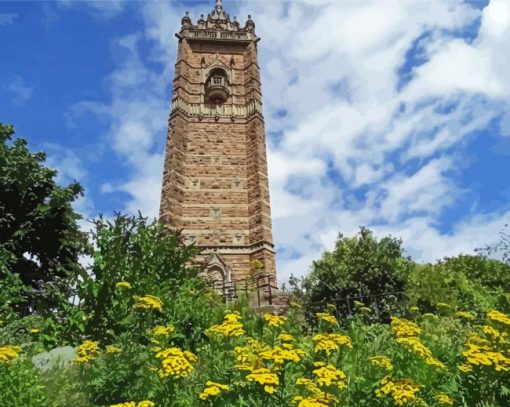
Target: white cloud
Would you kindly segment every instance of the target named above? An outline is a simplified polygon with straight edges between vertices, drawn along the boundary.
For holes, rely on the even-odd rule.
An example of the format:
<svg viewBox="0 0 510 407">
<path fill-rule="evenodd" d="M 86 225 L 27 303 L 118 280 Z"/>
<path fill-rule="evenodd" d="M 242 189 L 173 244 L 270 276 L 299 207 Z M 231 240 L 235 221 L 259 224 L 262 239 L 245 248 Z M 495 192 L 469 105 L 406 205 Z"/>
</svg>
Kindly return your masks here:
<svg viewBox="0 0 510 407">
<path fill-rule="evenodd" d="M 68 7 L 84 7 L 88 10 L 95 16 L 99 18 L 104 18 L 108 19 L 116 16 L 122 11 L 124 7 L 128 0 L 58 0 L 58 2 L 61 6 Z"/>
<path fill-rule="evenodd" d="M 12 102 L 15 106 L 20 107 L 24 105 L 30 98 L 32 94 L 33 88 L 27 86 L 24 79 L 20 76 L 16 76 L 6 87 L 7 91 L 11 92 L 12 98 Z"/>
</svg>

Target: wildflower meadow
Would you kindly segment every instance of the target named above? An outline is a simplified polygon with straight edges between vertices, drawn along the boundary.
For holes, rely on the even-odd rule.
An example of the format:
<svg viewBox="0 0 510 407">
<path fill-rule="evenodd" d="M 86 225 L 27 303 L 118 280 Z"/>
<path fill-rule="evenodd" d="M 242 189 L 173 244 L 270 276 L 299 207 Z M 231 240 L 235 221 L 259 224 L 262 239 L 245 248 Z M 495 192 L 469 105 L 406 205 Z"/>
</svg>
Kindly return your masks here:
<svg viewBox="0 0 510 407">
<path fill-rule="evenodd" d="M 309 276 L 301 283 L 291 277 L 287 306 L 280 315 L 275 308 L 254 306 L 252 287 L 228 302 L 202 278 L 193 245 L 185 245 L 179 232 L 169 232 L 160 224 L 142 217 L 117 214 L 111 218 L 100 217 L 90 222 L 91 232 L 81 233 L 71 203 L 82 192 L 78 185 L 61 188 L 52 180 L 57 173 L 42 166 L 43 154 L 30 154 L 23 139 L 6 145 L 14 130 L 9 126 L 0 126 L 2 139 L 0 159 L 0 185 L 10 198 L 0 201 L 4 215 L 0 222 L 0 407 L 163 407 L 238 406 L 242 407 L 411 406 L 510 407 L 510 285 L 509 246 L 504 239 L 502 260 L 490 259 L 482 255 L 460 256 L 428 264 L 417 264 L 402 254 L 401 242 L 391 237 L 378 240 L 364 227 L 355 238 L 339 237 L 334 250 L 313 263 Z"/>
</svg>

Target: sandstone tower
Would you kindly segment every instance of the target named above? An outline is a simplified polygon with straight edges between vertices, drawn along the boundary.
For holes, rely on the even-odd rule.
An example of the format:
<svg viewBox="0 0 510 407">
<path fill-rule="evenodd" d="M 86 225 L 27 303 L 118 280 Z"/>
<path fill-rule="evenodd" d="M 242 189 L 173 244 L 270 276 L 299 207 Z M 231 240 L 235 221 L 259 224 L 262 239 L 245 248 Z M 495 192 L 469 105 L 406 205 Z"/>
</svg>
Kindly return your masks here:
<svg viewBox="0 0 510 407">
<path fill-rule="evenodd" d="M 255 24 L 249 15 L 245 26 L 241 27 L 235 16 L 232 21 L 224 9 L 221 0 L 216 0 L 215 8 L 206 19 L 202 16 L 194 25 L 187 12 L 182 19 L 182 27 L 177 36 L 179 42 L 173 87 L 172 102 L 166 151 L 160 212 L 160 218 L 170 229 L 181 230 L 188 243 L 194 243 L 202 252 L 199 258 L 205 267 L 206 277 L 213 282 L 227 283 L 245 280 L 248 276 L 269 275 L 275 284 L 275 254 L 272 238 L 264 123 L 262 111 L 261 83 L 257 55 L 258 38 L 255 33 Z"/>
</svg>

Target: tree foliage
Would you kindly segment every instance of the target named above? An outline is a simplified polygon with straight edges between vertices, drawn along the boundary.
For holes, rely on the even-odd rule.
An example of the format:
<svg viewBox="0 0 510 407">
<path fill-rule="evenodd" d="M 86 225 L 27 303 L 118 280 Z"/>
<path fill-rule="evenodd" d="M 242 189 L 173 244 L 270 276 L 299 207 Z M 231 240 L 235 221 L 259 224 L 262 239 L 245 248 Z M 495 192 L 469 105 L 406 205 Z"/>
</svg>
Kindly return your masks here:
<svg viewBox="0 0 510 407">
<path fill-rule="evenodd" d="M 402 243 L 398 238 L 388 237 L 378 240 L 368 228 L 361 228 L 359 232 L 355 237 L 349 238 L 339 235 L 333 251 L 326 251 L 319 260 L 313 262 L 310 273 L 304 280 L 305 300 L 311 312 L 324 307 L 325 304 L 333 304 L 341 314 L 346 313 L 353 307 L 354 299 L 360 301 L 364 298 L 372 298 L 371 296 L 388 293 L 382 302 L 394 303 L 400 299 L 406 278 L 412 271 L 415 264 L 403 255 Z"/>
<path fill-rule="evenodd" d="M 13 126 L 0 124 L 0 262 L 13 273 L 19 276 L 24 284 L 31 288 L 24 303 L 24 312 L 35 309 L 42 310 L 50 308 L 55 304 L 47 290 L 51 286 L 65 286 L 63 282 L 67 277 L 76 273 L 79 268 L 78 257 L 84 250 L 86 239 L 84 234 L 79 229 L 77 222 L 81 217 L 72 209 L 72 204 L 83 192 L 82 188 L 76 181 L 65 187 L 57 185 L 56 180 L 57 171 L 44 166 L 45 156 L 43 152 L 31 153 L 27 146 L 27 141 L 21 138 L 11 141 L 15 131 Z"/>
<path fill-rule="evenodd" d="M 101 217 L 95 220 L 91 238 L 93 246 L 91 264 L 86 277 L 77 282 L 77 296 L 80 300 L 79 306 L 80 312 L 87 316 L 83 326 L 83 331 L 88 337 L 112 340 L 134 321 L 124 319 L 126 303 L 118 301 L 118 282 L 125 282 L 132 286 L 129 290 L 131 301 L 134 297 L 149 294 L 165 299 L 179 317 L 177 319 L 189 328 L 193 325 L 202 325 L 208 317 L 207 313 L 201 314 L 196 311 L 180 308 L 181 300 L 180 296 L 191 296 L 204 304 L 203 309 L 207 310 L 207 301 L 211 300 L 211 296 L 199 297 L 207 291 L 203 281 L 197 278 L 199 270 L 190 265 L 196 253 L 195 247 L 183 245 L 179 234 L 167 231 L 158 221 L 148 221 L 144 216 L 130 216 L 117 214 L 112 221 Z M 186 307 L 197 304 L 187 297 Z"/>
<path fill-rule="evenodd" d="M 416 305 L 424 311 L 435 312 L 438 304 L 447 304 L 458 309 L 470 309 L 479 312 L 486 312 L 495 307 L 507 308 L 510 297 L 510 265 L 499 260 L 488 258 L 482 255 L 462 255 L 443 259 L 434 263 L 419 264 L 404 256 L 401 241 L 390 236 L 377 240 L 369 229 L 361 228 L 357 236 L 349 238 L 340 235 L 333 251 L 323 253 L 322 257 L 313 263 L 310 274 L 303 279 L 301 286 L 294 277 L 290 281 L 296 296 L 302 300 L 309 316 L 328 303 L 336 307 L 338 315 L 348 315 L 362 303 L 372 308 L 379 320 L 387 320 L 389 314 L 399 315 L 405 309 Z"/>
</svg>

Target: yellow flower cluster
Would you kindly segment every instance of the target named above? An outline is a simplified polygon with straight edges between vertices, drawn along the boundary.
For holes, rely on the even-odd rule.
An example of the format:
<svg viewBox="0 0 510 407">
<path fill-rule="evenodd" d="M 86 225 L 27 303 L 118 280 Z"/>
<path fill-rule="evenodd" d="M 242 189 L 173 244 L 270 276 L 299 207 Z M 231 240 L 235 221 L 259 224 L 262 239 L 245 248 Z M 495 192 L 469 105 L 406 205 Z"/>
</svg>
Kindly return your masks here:
<svg viewBox="0 0 510 407">
<path fill-rule="evenodd" d="M 434 366 L 442 369 L 446 369 L 446 366 L 441 362 L 433 357 L 432 352 L 422 343 L 418 337 L 401 337 L 396 339 L 396 342 L 403 345 L 411 351 L 421 357 L 425 362 L 428 365 Z"/>
<path fill-rule="evenodd" d="M 339 350 L 342 345 L 348 348 L 352 348 L 351 338 L 349 336 L 336 333 L 323 333 L 321 334 L 317 334 L 313 337 L 313 341 L 315 344 L 314 351 L 325 351 L 329 355 L 331 352 Z"/>
<path fill-rule="evenodd" d="M 316 313 L 316 317 L 320 320 L 324 321 L 330 324 L 335 326 L 339 326 L 339 324 L 337 320 L 333 315 L 327 313 L 319 312 L 321 313 Z"/>
<path fill-rule="evenodd" d="M 90 361 L 96 358 L 99 354 L 99 343 L 96 341 L 85 340 L 78 348 L 77 351 L 78 356 L 73 360 L 80 363 L 85 363 Z"/>
<path fill-rule="evenodd" d="M 501 352 L 495 351 L 489 346 L 481 345 L 477 345 L 473 343 L 467 343 L 468 350 L 463 353 L 467 360 L 467 364 L 463 364 L 459 366 L 459 369 L 464 372 L 468 372 L 473 370 L 472 365 L 478 366 L 480 365 L 489 366 L 493 366 L 496 371 L 510 371 L 510 358 L 504 356 Z"/>
<path fill-rule="evenodd" d="M 12 346 L 8 345 L 6 346 L 1 346 L 0 349 L 0 363 L 7 363 L 19 357 L 19 355 L 21 352 L 21 347 L 19 346 Z"/>
<path fill-rule="evenodd" d="M 396 405 L 400 406 L 411 403 L 417 400 L 417 393 L 424 387 L 414 383 L 412 379 L 402 379 L 394 382 L 390 376 L 386 376 L 380 381 L 381 387 L 375 391 L 377 397 L 383 398 L 389 395 L 392 397 Z"/>
<path fill-rule="evenodd" d="M 296 386 L 304 388 L 310 394 L 305 396 L 300 395 L 293 397 L 293 403 L 299 407 L 314 406 L 329 406 L 331 401 L 338 401 L 332 394 L 324 392 L 319 386 L 329 387 L 334 386 L 339 389 L 343 389 L 347 386 L 345 382 L 346 376 L 342 371 L 338 370 L 331 365 L 327 365 L 321 362 L 317 362 L 313 364 L 318 368 L 313 371 L 318 383 L 317 385 L 313 380 L 306 378 L 298 378 L 296 381 Z"/>
<path fill-rule="evenodd" d="M 212 336 L 216 335 L 223 336 L 239 336 L 244 335 L 243 323 L 239 322 L 242 319 L 238 312 L 234 311 L 227 311 L 224 318 L 222 323 L 218 325 L 214 325 L 205 331 L 207 335 Z"/>
<path fill-rule="evenodd" d="M 119 289 L 131 289 L 132 287 L 130 283 L 126 281 L 121 281 L 116 283 L 115 287 Z"/>
<path fill-rule="evenodd" d="M 168 337 L 174 332 L 175 328 L 173 325 L 161 326 L 163 325 L 158 325 L 152 329 L 152 335 L 155 337 Z"/>
<path fill-rule="evenodd" d="M 197 361 L 197 357 L 192 353 L 188 351 L 184 351 L 181 349 L 176 347 L 172 347 L 160 351 L 156 353 L 156 358 L 161 359 L 161 367 L 158 373 L 161 378 L 167 377 L 169 376 L 181 378 L 189 375 L 193 372 L 194 368 L 192 364 Z"/>
<path fill-rule="evenodd" d="M 135 303 L 134 308 L 151 309 L 157 310 L 161 312 L 162 311 L 163 303 L 158 297 L 151 295 L 140 296 L 135 296 Z"/>
<path fill-rule="evenodd" d="M 252 371 L 251 373 L 246 376 L 246 379 L 251 382 L 256 382 L 263 386 L 264 386 L 264 391 L 272 395 L 276 390 L 276 388 L 279 384 L 279 380 L 277 375 L 268 368 L 261 368 Z"/>
<path fill-rule="evenodd" d="M 294 340 L 294 337 L 286 332 L 283 332 L 279 334 L 277 338 L 282 342 L 290 342 Z"/>
<path fill-rule="evenodd" d="M 229 390 L 229 386 L 227 385 L 222 384 L 210 381 L 206 381 L 206 387 L 203 392 L 198 396 L 202 400 L 206 400 L 211 397 L 217 396 L 223 392 L 228 392 Z"/>
<path fill-rule="evenodd" d="M 251 371 L 263 367 L 262 361 L 261 354 L 271 349 L 269 346 L 253 338 L 247 338 L 247 346 L 239 346 L 235 347 L 234 351 L 236 362 L 235 366 L 237 369 Z"/>
<path fill-rule="evenodd" d="M 476 318 L 472 313 L 464 311 L 459 311 L 455 313 L 454 316 L 465 319 L 470 320 L 475 320 Z"/>
<path fill-rule="evenodd" d="M 305 353 L 303 350 L 298 348 L 291 344 L 283 344 L 280 346 L 275 346 L 274 348 L 264 351 L 260 353 L 261 358 L 265 360 L 269 360 L 273 361 L 277 365 L 281 365 L 287 362 L 299 362 L 303 357 Z"/>
<path fill-rule="evenodd" d="M 344 372 L 335 368 L 333 365 L 322 362 L 314 362 L 314 366 L 318 368 L 311 372 L 317 377 L 317 379 L 319 386 L 327 386 L 325 387 L 334 386 L 340 389 L 345 389 L 347 386 L 346 381 L 346 376 Z"/>
<path fill-rule="evenodd" d="M 122 349 L 118 347 L 111 345 L 107 345 L 106 348 L 106 353 L 109 354 L 113 354 L 122 352 Z"/>
<path fill-rule="evenodd" d="M 279 327 L 283 325 L 287 320 L 287 317 L 283 316 L 280 316 L 266 313 L 263 317 L 267 324 L 271 327 Z"/>
<path fill-rule="evenodd" d="M 328 407 L 330 402 L 335 400 L 329 395 L 322 396 L 315 396 L 311 397 L 295 396 L 293 399 L 293 403 L 297 404 L 297 407 Z"/>
<path fill-rule="evenodd" d="M 507 315 L 496 310 L 492 310 L 486 315 L 493 321 L 495 321 L 507 326 L 508 327 L 510 327 L 510 317 Z"/>
<path fill-rule="evenodd" d="M 414 323 L 405 319 L 401 319 L 396 317 L 391 317 L 391 327 L 392 331 L 397 338 L 404 337 L 415 337 L 419 335 L 421 331 L 417 324 Z"/>
<path fill-rule="evenodd" d="M 298 378 L 296 381 L 296 385 L 304 387 L 310 393 L 315 396 L 323 396 L 324 392 L 313 382 L 313 380 L 306 378 Z"/>
<path fill-rule="evenodd" d="M 388 371 L 392 371 L 394 367 L 392 362 L 391 359 L 385 356 L 375 356 L 370 358 L 369 359 L 369 360 L 371 364 L 382 368 Z"/>
<path fill-rule="evenodd" d="M 147 400 L 143 400 L 145 401 L 141 401 L 137 404 L 136 402 L 131 402 L 133 401 L 117 404 L 111 405 L 108 407 L 155 407 L 155 403 L 151 401 Z"/>
<path fill-rule="evenodd" d="M 504 332 L 502 332 L 488 325 L 483 325 L 482 330 L 493 342 L 510 343 L 510 342 L 507 342 L 508 337 L 508 333 Z"/>
<path fill-rule="evenodd" d="M 453 398 L 446 394 L 442 393 L 435 396 L 435 398 L 439 404 L 446 406 L 453 406 L 454 402 Z"/>
</svg>

